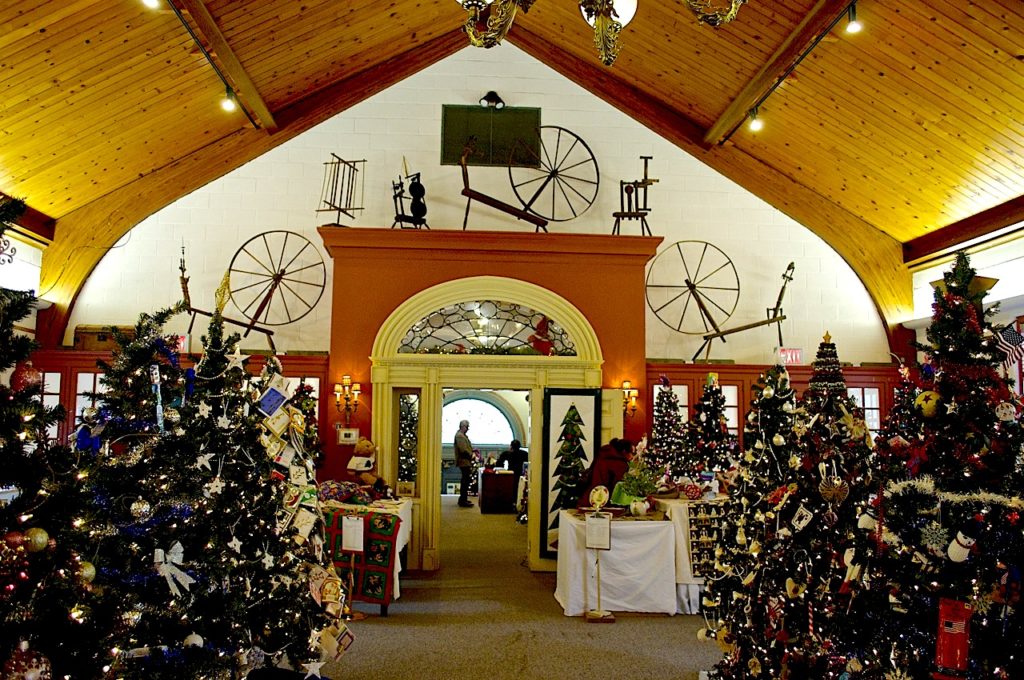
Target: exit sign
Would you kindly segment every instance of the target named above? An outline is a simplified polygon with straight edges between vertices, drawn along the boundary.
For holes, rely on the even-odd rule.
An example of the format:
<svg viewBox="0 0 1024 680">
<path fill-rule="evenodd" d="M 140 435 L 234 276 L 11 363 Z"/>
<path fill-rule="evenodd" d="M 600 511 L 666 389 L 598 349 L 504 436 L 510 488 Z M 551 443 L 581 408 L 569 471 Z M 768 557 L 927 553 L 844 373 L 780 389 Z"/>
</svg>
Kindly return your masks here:
<svg viewBox="0 0 1024 680">
<path fill-rule="evenodd" d="M 779 350 L 781 361 L 783 365 L 802 365 L 802 350 L 799 348 L 781 348 Z"/>
</svg>

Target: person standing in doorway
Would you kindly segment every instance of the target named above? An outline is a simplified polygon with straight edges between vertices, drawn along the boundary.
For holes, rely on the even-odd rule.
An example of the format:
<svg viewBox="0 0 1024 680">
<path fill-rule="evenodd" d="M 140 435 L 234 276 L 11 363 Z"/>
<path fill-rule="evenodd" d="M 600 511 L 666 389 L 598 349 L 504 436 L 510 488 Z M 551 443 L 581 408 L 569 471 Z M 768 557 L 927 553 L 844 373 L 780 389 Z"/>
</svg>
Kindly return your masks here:
<svg viewBox="0 0 1024 680">
<path fill-rule="evenodd" d="M 468 500 L 467 496 L 470 484 L 470 480 L 474 454 L 471 442 L 467 434 L 469 427 L 469 420 L 462 420 L 454 439 L 455 459 L 456 465 L 461 471 L 460 493 L 458 503 L 459 507 L 473 507 L 473 503 Z"/>
</svg>

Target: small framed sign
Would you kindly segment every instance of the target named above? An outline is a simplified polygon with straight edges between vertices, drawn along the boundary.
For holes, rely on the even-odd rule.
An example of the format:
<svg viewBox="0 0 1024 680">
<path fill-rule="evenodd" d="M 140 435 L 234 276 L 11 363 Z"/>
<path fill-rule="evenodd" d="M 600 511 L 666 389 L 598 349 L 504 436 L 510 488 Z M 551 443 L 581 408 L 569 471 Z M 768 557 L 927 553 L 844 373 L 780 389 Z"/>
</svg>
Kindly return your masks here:
<svg viewBox="0 0 1024 680">
<path fill-rule="evenodd" d="M 352 445 L 356 444 L 359 438 L 359 428 L 349 428 L 337 427 L 337 443 L 341 445 Z"/>
<path fill-rule="evenodd" d="M 589 549 L 606 550 L 610 550 L 611 515 L 606 513 L 593 513 L 587 515 L 585 521 L 585 529 L 586 547 Z"/>
</svg>

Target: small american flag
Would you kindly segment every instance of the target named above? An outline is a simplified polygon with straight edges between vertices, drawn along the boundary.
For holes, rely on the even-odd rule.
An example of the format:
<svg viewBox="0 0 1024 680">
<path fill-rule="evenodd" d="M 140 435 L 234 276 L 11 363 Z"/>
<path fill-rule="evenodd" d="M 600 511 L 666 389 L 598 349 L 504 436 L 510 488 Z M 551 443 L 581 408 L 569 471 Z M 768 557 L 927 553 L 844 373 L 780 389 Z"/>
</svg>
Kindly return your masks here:
<svg viewBox="0 0 1024 680">
<path fill-rule="evenodd" d="M 952 634 L 961 634 L 966 633 L 966 623 L 962 620 L 953 621 L 949 620 L 945 620 L 943 623 L 945 632 Z"/>
<path fill-rule="evenodd" d="M 1012 364 L 1019 362 L 1024 358 L 1024 337 L 1011 326 L 1007 326 L 999 331 L 996 335 L 998 347 L 1006 354 L 1003 363 L 1004 370 Z"/>
</svg>

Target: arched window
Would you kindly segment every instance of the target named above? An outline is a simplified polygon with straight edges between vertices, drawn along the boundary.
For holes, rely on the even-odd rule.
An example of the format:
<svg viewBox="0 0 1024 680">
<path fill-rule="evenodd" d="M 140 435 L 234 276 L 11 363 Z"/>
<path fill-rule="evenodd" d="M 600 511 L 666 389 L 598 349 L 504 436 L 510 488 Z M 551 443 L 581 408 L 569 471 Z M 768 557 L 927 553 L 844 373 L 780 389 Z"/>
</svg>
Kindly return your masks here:
<svg viewBox="0 0 1024 680">
<path fill-rule="evenodd" d="M 491 300 L 456 303 L 435 311 L 418 321 L 408 331 L 399 346 L 399 353 L 506 354 L 576 356 L 575 345 L 561 326 L 542 313 L 520 304 Z"/>
<path fill-rule="evenodd" d="M 470 424 L 469 437 L 475 447 L 506 447 L 515 436 L 511 424 L 505 414 L 493 404 L 480 399 L 464 398 L 447 403 L 442 410 L 442 442 L 452 443 L 462 420 L 468 420 Z"/>
</svg>

